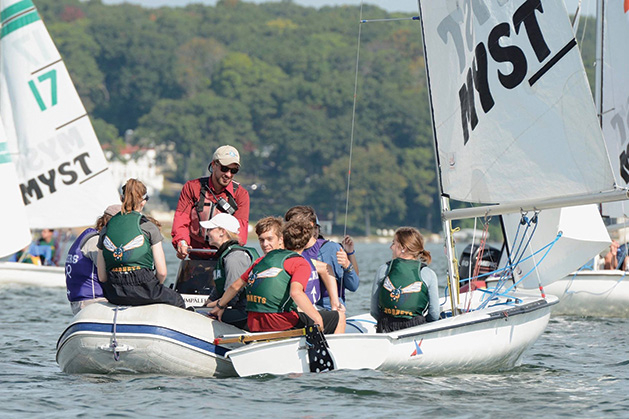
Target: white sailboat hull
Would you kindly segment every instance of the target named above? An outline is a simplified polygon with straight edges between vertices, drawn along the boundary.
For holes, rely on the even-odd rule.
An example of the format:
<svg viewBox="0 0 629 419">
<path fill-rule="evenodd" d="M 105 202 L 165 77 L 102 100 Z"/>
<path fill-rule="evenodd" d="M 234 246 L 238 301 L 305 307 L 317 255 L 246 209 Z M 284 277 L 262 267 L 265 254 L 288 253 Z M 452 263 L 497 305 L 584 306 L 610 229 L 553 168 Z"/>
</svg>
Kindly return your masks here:
<svg viewBox="0 0 629 419">
<path fill-rule="evenodd" d="M 88 306 L 79 312 L 61 336 L 57 345 L 57 362 L 64 372 L 76 374 L 91 373 L 100 374 L 123 373 L 210 377 L 231 376 L 236 375 L 230 361 L 224 356 L 228 349 L 213 344 L 215 337 L 224 334 L 242 332 L 233 326 L 215 321 L 201 314 L 162 304 L 131 307 L 119 307 L 116 314 L 116 306 L 106 303 L 96 303 Z M 116 360 L 112 343 L 114 343 L 118 353 Z"/>
<path fill-rule="evenodd" d="M 348 334 L 326 336 L 336 369 L 356 370 L 361 369 L 373 369 L 420 374 L 433 374 L 471 372 L 486 372 L 511 368 L 516 365 L 523 352 L 534 343 L 544 330 L 548 322 L 551 308 L 557 301 L 557 297 L 551 296 L 545 300 L 533 297 L 524 297 L 522 303 L 512 306 L 497 306 L 387 334 L 375 334 L 373 330 L 364 330 L 368 334 Z M 305 336 L 277 342 L 253 344 L 229 352 L 227 356 L 232 362 L 239 376 L 273 374 L 305 373 L 310 371 Z M 348 320 L 365 320 L 366 316 Z"/>
<path fill-rule="evenodd" d="M 544 287 L 546 293 L 555 295 L 559 297 L 559 302 L 553 310 L 553 315 L 584 316 L 611 317 L 629 317 L 629 283 L 628 272 L 616 270 L 597 270 L 593 271 L 578 271 Z"/>
<path fill-rule="evenodd" d="M 54 266 L 45 266 L 13 262 L 0 262 L 0 284 L 16 284 L 29 286 L 46 287 L 66 287 L 65 276 L 65 271 L 64 267 Z"/>
</svg>

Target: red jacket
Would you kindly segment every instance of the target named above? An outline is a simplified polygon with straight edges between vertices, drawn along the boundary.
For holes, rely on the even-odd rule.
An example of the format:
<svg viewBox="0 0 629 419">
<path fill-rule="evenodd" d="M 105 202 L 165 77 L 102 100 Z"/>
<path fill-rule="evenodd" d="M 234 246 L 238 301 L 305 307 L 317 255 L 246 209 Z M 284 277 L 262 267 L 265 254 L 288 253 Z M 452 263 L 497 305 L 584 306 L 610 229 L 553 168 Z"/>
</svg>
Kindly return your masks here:
<svg viewBox="0 0 629 419">
<path fill-rule="evenodd" d="M 199 240 L 192 236 L 190 227 L 192 211 L 196 211 L 196 205 L 199 199 L 201 190 L 201 184 L 200 179 L 196 179 L 186 182 L 183 186 L 175 213 L 172 228 L 172 243 L 175 249 L 177 249 L 177 245 L 181 240 L 185 240 L 191 247 L 206 249 L 210 247 L 208 243 Z M 230 195 L 232 196 L 237 205 L 237 209 L 233 215 L 237 218 L 240 224 L 239 237 L 239 241 L 241 245 L 245 245 L 247 240 L 250 205 L 249 194 L 243 186 L 239 186 L 234 193 L 234 181 L 230 182 L 226 189 L 220 193 L 216 192 L 212 185 L 211 179 L 209 179 L 209 185 L 217 199 L 210 195 L 205 201 L 215 202 L 218 198 L 222 197 L 227 200 Z"/>
</svg>

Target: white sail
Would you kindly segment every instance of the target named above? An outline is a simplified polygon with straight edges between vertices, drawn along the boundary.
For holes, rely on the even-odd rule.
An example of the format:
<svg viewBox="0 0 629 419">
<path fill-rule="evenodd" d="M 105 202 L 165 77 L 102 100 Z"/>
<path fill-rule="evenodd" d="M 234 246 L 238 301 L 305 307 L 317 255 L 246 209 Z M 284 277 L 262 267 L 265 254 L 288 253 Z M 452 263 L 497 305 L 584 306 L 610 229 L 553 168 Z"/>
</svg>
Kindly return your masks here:
<svg viewBox="0 0 629 419">
<path fill-rule="evenodd" d="M 629 3 L 623 0 L 604 0 L 599 6 L 599 31 L 598 36 L 599 52 L 602 48 L 602 59 L 600 63 L 597 84 L 600 94 L 598 98 L 600 105 L 601 123 L 614 174 L 619 185 L 624 186 L 629 185 L 629 50 L 626 45 L 629 38 Z M 629 205 L 625 202 L 603 204 L 603 213 L 612 217 L 627 217 L 629 213 Z"/>
<path fill-rule="evenodd" d="M 456 200 L 480 203 L 504 203 L 543 200 L 564 196 L 593 194 L 614 189 L 614 181 L 582 62 L 563 1 L 518 0 L 489 2 L 452 0 L 420 1 L 430 91 L 442 193 Z"/>
<path fill-rule="evenodd" d="M 2 27 L 0 37 L 0 112 L 7 136 L 9 151 L 14 159 L 23 199 L 31 228 L 74 227 L 92 225 L 105 208 L 119 199 L 105 158 L 89 119 L 63 62 L 31 0 L 2 0 L 1 9 Z"/>
<path fill-rule="evenodd" d="M 527 289 L 533 289 L 538 287 L 538 282 L 545 286 L 564 277 L 580 267 L 594 255 L 609 247 L 611 241 L 596 204 L 543 211 L 539 218 L 536 229 L 524 253 L 526 259 L 520 263 L 514 273 L 515 280 L 519 280 L 524 277 L 519 285 Z M 521 225 L 518 233 L 520 214 L 508 214 L 503 216 L 509 246 L 512 252 L 519 247 L 520 242 L 524 229 Z M 547 252 L 548 246 L 554 242 L 551 249 Z M 557 236 L 561 231 L 561 238 L 556 240 Z M 527 243 L 525 239 L 523 245 Z"/>
<path fill-rule="evenodd" d="M 0 194 L 3 198 L 2 211 L 0 218 L 0 230 L 4 237 L 10 238 L 10 240 L 0 240 L 0 258 L 12 254 L 28 245 L 31 241 L 31 236 L 29 226 L 20 191 L 14 165 L 10 156 L 1 119 L 0 121 L 0 180 Z"/>
</svg>

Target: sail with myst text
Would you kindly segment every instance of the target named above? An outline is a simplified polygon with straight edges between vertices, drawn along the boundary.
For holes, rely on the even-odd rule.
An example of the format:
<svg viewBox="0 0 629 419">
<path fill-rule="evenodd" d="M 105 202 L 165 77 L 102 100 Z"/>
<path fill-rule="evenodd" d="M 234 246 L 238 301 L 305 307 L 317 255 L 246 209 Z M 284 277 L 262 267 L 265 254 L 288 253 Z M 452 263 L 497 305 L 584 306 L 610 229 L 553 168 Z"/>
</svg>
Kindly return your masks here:
<svg viewBox="0 0 629 419">
<path fill-rule="evenodd" d="M 532 202 L 567 196 L 584 196 L 614 189 L 614 180 L 583 65 L 563 2 L 538 0 L 499 1 L 495 2 L 441 0 L 419 2 L 423 20 L 424 36 L 438 165 L 442 195 L 455 200 L 476 203 L 507 203 L 523 201 Z"/>
<path fill-rule="evenodd" d="M 0 10 L 1 27 L 0 38 L 0 114 L 5 128 L 9 153 L 15 163 L 20 191 L 31 228 L 47 228 L 74 227 L 91 225 L 107 206 L 118 201 L 116 188 L 106 160 L 89 119 L 62 59 L 31 0 L 2 0 Z"/>
</svg>

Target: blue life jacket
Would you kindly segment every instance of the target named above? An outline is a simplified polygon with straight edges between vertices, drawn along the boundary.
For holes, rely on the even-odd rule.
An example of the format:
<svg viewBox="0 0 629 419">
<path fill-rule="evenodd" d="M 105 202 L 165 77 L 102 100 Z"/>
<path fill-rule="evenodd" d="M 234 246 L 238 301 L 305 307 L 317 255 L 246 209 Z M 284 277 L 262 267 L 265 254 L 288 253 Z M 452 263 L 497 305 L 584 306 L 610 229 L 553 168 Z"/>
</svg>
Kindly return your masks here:
<svg viewBox="0 0 629 419">
<path fill-rule="evenodd" d="M 82 245 L 90 238 L 98 235 L 98 231 L 93 228 L 89 228 L 82 232 L 72 245 L 69 250 L 65 265 L 67 294 L 68 301 L 79 301 L 103 297 L 103 293 L 102 288 L 98 279 L 97 268 L 93 262 L 81 252 Z"/>
</svg>

